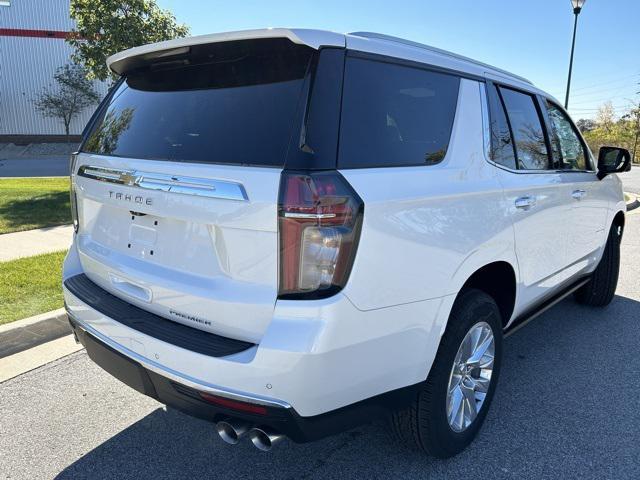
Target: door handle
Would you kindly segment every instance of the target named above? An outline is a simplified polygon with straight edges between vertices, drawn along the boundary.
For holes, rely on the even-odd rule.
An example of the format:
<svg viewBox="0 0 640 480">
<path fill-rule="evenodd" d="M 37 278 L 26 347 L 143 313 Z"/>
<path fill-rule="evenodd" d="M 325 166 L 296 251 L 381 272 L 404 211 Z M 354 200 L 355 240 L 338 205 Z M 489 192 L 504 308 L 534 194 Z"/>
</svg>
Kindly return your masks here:
<svg viewBox="0 0 640 480">
<path fill-rule="evenodd" d="M 522 196 L 524 197 L 520 197 L 515 200 L 515 207 L 519 209 L 527 210 L 532 207 L 535 206 L 536 202 L 536 198 L 532 196 Z"/>
<path fill-rule="evenodd" d="M 579 200 L 583 198 L 586 195 L 586 191 L 581 189 L 577 189 L 572 192 L 572 197 L 577 200 Z"/>
</svg>

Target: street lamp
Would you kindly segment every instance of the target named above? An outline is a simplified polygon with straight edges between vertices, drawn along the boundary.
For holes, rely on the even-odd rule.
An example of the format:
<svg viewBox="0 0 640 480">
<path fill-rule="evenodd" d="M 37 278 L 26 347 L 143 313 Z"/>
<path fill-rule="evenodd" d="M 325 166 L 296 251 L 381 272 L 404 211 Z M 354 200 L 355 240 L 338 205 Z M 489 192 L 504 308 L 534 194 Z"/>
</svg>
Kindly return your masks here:
<svg viewBox="0 0 640 480">
<path fill-rule="evenodd" d="M 583 6 L 586 2 L 586 0 L 571 0 L 575 17 L 572 44 L 570 58 L 568 78 L 567 85 L 565 103 L 565 109 L 569 108 L 568 107 L 570 89 L 572 70 L 573 61 L 575 45 L 578 16 L 581 11 Z"/>
</svg>

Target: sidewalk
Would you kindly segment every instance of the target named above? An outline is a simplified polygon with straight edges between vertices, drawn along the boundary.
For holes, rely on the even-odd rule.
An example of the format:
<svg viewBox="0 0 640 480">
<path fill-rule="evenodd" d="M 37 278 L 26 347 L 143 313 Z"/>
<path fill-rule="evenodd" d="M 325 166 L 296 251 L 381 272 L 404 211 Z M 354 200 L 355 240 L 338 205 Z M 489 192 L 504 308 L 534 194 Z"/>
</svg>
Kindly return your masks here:
<svg viewBox="0 0 640 480">
<path fill-rule="evenodd" d="M 71 245 L 73 230 L 71 225 L 50 227 L 45 228 L 20 232 L 4 234 L 0 235 L 0 262 L 13 260 L 19 258 L 26 257 L 68 249 Z"/>
</svg>

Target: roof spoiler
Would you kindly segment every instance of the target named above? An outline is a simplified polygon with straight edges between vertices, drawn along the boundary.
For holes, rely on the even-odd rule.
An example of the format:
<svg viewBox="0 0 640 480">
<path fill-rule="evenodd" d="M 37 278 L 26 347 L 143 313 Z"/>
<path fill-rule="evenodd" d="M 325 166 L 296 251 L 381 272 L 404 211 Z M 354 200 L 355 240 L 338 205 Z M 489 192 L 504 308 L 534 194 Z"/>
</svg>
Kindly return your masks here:
<svg viewBox="0 0 640 480">
<path fill-rule="evenodd" d="M 191 46 L 242 40 L 277 38 L 285 38 L 296 44 L 306 45 L 316 50 L 324 46 L 340 47 L 344 48 L 346 44 L 345 35 L 337 33 L 317 30 L 301 29 L 270 28 L 266 29 L 250 30 L 212 34 L 181 38 L 135 47 L 110 56 L 107 60 L 107 65 L 110 70 L 119 75 L 123 75 L 142 63 L 146 63 L 153 60 L 188 53 Z"/>
</svg>

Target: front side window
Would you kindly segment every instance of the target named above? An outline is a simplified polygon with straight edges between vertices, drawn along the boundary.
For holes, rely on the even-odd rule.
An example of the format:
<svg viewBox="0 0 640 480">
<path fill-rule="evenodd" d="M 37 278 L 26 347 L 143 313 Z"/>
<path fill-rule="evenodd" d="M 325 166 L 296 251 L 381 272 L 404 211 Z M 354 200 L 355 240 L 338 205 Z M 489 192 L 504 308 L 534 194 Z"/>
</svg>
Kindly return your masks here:
<svg viewBox="0 0 640 480">
<path fill-rule="evenodd" d="M 547 102 L 547 109 L 552 131 L 552 142 L 557 145 L 554 148 L 560 158 L 562 169 L 569 170 L 587 170 L 587 162 L 584 148 L 571 122 L 566 116 L 558 107 L 551 103 Z"/>
<path fill-rule="evenodd" d="M 499 90 L 505 106 L 516 148 L 518 169 L 529 170 L 544 170 L 549 169 L 549 157 L 542 123 L 533 96 L 501 86 Z"/>
<path fill-rule="evenodd" d="M 456 76 L 407 66 L 359 58 L 349 57 L 346 65 L 342 106 L 338 164 L 340 168 L 360 168 L 390 166 L 432 165 L 441 161 L 445 156 L 451 135 L 456 108 L 460 79 Z"/>
</svg>

